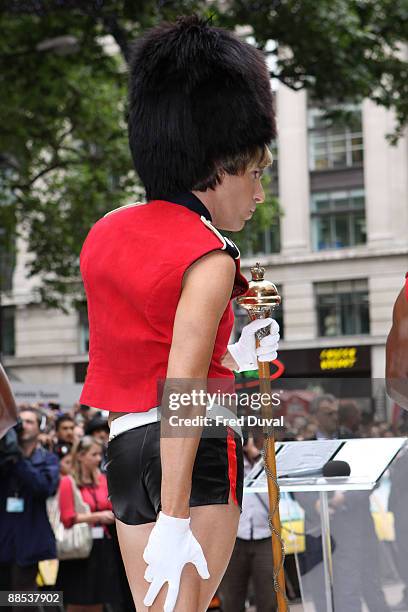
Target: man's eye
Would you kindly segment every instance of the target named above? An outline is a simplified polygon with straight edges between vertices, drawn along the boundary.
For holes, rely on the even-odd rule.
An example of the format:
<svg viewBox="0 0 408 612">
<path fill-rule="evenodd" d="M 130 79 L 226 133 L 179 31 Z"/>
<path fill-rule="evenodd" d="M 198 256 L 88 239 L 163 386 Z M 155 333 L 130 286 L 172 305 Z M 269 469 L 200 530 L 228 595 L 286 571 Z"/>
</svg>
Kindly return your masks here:
<svg viewBox="0 0 408 612">
<path fill-rule="evenodd" d="M 259 170 L 255 170 L 254 169 L 253 174 L 254 179 L 260 179 L 262 177 L 263 171 Z"/>
</svg>

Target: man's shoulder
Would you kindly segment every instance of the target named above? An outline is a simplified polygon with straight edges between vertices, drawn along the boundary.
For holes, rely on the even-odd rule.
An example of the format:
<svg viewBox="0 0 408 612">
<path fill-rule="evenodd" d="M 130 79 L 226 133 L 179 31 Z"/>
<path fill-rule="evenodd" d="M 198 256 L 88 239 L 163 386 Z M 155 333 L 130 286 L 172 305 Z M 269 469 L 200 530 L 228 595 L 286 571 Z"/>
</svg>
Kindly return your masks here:
<svg viewBox="0 0 408 612">
<path fill-rule="evenodd" d="M 36 465 L 46 463 L 50 465 L 58 465 L 59 461 L 57 456 L 52 452 L 45 449 L 41 446 L 38 446 L 34 451 L 30 458 L 31 464 Z"/>
</svg>

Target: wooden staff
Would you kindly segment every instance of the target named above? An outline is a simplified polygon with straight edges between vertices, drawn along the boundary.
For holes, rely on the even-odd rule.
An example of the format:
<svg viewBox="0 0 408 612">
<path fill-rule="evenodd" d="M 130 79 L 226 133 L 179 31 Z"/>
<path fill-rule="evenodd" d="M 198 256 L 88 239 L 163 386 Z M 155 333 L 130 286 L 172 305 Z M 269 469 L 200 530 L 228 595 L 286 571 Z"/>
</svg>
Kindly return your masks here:
<svg viewBox="0 0 408 612">
<path fill-rule="evenodd" d="M 279 510 L 280 493 L 277 478 L 274 431 L 273 425 L 264 427 L 264 467 L 267 478 L 269 505 L 269 522 L 271 533 L 274 577 L 274 588 L 276 593 L 278 608 L 278 612 L 287 612 L 289 608 L 286 595 L 284 569 L 284 560 L 285 556 L 284 545 L 281 535 L 281 524 Z M 281 303 L 281 299 L 274 284 L 264 279 L 265 270 L 258 263 L 251 269 L 252 279 L 249 284 L 249 289 L 246 294 L 238 298 L 237 302 L 246 309 L 251 320 L 269 317 L 274 309 Z M 258 367 L 261 398 L 269 398 L 267 402 L 262 401 L 262 417 L 272 422 L 273 414 L 271 395 L 270 366 L 268 362 L 258 362 Z M 259 347 L 261 338 L 268 334 L 270 330 L 267 326 L 256 333 L 256 342 Z"/>
</svg>

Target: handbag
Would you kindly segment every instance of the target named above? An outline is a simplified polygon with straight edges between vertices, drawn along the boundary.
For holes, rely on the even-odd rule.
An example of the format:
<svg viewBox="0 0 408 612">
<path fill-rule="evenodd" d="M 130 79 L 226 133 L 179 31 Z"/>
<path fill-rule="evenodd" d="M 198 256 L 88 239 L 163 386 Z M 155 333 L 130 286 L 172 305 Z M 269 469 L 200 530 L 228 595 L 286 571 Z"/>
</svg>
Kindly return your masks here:
<svg viewBox="0 0 408 612">
<path fill-rule="evenodd" d="M 66 528 L 61 521 L 58 496 L 57 494 L 48 505 L 49 519 L 55 535 L 57 552 L 57 556 L 59 560 L 82 559 L 89 557 L 93 543 L 91 528 L 87 523 L 76 523 L 72 527 Z M 75 513 L 85 513 L 90 512 L 90 508 L 83 500 L 80 492 L 73 478 L 69 476 L 71 482 L 74 500 Z"/>
</svg>

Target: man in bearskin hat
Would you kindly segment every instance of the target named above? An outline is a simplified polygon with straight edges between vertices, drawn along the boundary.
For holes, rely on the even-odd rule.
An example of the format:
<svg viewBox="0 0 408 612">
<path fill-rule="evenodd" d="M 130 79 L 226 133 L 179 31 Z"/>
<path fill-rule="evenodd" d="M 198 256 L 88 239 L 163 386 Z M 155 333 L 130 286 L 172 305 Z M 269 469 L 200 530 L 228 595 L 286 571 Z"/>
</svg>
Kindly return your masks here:
<svg viewBox="0 0 408 612">
<path fill-rule="evenodd" d="M 257 368 L 257 359 L 268 362 L 276 358 L 279 336 L 277 323 L 269 318 L 246 325 L 238 342 L 228 345 L 233 323 L 231 299 L 247 291 L 248 284 L 240 272 L 238 248 L 221 231 L 240 231 L 264 199 L 261 179 L 263 168 L 272 162 L 267 145 L 276 134 L 269 75 L 262 53 L 226 31 L 192 15 L 151 29 L 134 45 L 130 71 L 129 140 L 134 166 L 146 191 L 146 203 L 133 203 L 110 212 L 93 226 L 81 251 L 81 269 L 88 300 L 90 328 L 90 362 L 80 402 L 110 411 L 107 477 L 123 559 L 137 610 L 205 612 L 226 568 L 235 542 L 243 490 L 242 432 L 227 423 L 216 428 L 217 435 L 211 435 L 212 424 L 182 429 L 180 435 L 165 435 L 164 422 L 169 421 L 170 391 L 176 389 L 232 388 L 234 372 Z M 205 416 L 205 400 L 195 407 L 192 400 L 182 414 Z M 255 331 L 269 325 L 270 332 L 256 349 Z M 158 387 L 164 379 L 164 392 L 158 397 Z"/>
</svg>

